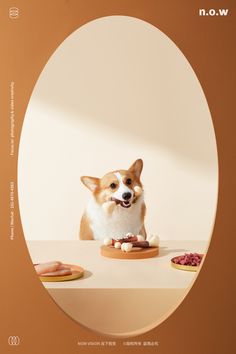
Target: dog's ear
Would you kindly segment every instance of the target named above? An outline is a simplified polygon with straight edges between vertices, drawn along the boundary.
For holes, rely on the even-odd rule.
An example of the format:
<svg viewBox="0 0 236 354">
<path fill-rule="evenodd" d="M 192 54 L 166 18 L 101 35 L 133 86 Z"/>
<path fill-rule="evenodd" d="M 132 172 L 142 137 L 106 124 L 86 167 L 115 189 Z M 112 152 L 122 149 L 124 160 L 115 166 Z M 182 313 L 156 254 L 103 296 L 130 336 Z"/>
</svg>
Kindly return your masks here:
<svg viewBox="0 0 236 354">
<path fill-rule="evenodd" d="M 100 179 L 95 177 L 83 176 L 81 178 L 82 183 L 91 191 L 94 192 L 97 187 L 98 187 Z"/>
<path fill-rule="evenodd" d="M 142 159 L 137 159 L 131 166 L 129 169 L 130 172 L 134 173 L 135 176 L 139 178 L 141 174 L 143 167 L 143 163 Z"/>
</svg>

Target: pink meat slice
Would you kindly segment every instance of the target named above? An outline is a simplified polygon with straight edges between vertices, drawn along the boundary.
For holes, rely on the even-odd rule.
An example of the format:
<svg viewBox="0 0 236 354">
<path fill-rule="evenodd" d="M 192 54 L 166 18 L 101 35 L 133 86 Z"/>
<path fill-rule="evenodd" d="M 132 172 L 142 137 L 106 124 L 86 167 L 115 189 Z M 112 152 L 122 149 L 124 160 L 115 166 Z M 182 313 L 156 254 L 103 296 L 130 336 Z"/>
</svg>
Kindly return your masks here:
<svg viewBox="0 0 236 354">
<path fill-rule="evenodd" d="M 60 276 L 71 275 L 72 273 L 71 269 L 67 268 L 69 269 L 63 269 L 52 272 L 44 273 L 40 275 L 42 276 Z"/>
<path fill-rule="evenodd" d="M 48 274 L 53 275 L 65 275 L 72 274 L 71 270 L 69 267 L 65 266 L 59 261 L 51 261 L 53 262 L 42 263 L 35 265 L 35 269 L 38 275 L 44 275 Z"/>
</svg>

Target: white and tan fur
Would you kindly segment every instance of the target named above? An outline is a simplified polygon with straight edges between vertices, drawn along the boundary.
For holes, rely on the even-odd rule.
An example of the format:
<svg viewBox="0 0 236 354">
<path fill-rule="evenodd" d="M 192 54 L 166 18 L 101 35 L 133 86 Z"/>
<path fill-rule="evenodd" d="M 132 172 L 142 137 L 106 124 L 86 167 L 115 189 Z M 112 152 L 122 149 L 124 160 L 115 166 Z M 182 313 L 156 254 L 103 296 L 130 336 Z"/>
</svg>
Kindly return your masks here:
<svg viewBox="0 0 236 354">
<path fill-rule="evenodd" d="M 80 231 L 80 239 L 84 240 L 101 239 L 108 237 L 120 238 L 124 237 L 127 233 L 140 234 L 146 238 L 146 233 L 144 223 L 146 208 L 143 195 L 143 187 L 140 178 L 143 166 L 142 159 L 137 159 L 128 170 L 119 170 L 113 171 L 100 178 L 85 176 L 81 177 L 81 181 L 92 192 L 91 196 L 81 220 Z M 128 201 L 123 198 L 129 196 Z"/>
</svg>

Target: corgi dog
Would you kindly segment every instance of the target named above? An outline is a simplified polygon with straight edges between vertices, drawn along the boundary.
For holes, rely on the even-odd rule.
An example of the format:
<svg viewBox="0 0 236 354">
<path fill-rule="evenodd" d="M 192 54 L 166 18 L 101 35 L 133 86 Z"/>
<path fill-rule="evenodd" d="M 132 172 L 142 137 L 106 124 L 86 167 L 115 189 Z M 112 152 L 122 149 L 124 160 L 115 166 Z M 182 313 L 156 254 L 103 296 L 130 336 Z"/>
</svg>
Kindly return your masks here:
<svg viewBox="0 0 236 354">
<path fill-rule="evenodd" d="M 92 192 L 91 196 L 81 220 L 79 236 L 81 240 L 100 240 L 108 237 L 119 239 L 124 237 L 127 233 L 131 233 L 135 235 L 142 235 L 146 239 L 146 233 L 144 223 L 146 208 L 143 195 L 143 188 L 140 177 L 143 167 L 143 160 L 137 159 L 128 170 L 118 170 L 107 173 L 101 178 L 82 176 L 81 179 L 82 183 Z"/>
</svg>

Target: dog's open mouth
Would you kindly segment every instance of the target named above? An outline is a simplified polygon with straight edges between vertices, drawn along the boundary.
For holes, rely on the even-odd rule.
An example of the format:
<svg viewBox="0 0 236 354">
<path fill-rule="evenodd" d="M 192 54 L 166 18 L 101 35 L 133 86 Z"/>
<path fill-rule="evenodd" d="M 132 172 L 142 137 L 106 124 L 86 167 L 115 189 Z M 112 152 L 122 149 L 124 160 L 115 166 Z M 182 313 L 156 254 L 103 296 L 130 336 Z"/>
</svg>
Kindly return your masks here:
<svg viewBox="0 0 236 354">
<path fill-rule="evenodd" d="M 122 207 L 127 208 L 131 207 L 131 202 L 129 201 L 122 201 L 115 198 L 112 198 L 112 201 L 115 201 L 117 205 L 121 205 Z"/>
</svg>

